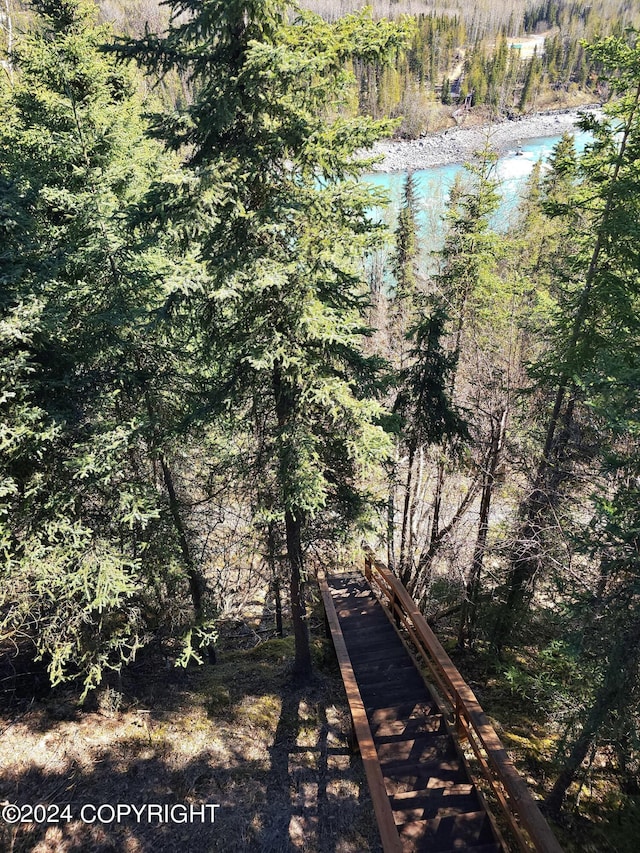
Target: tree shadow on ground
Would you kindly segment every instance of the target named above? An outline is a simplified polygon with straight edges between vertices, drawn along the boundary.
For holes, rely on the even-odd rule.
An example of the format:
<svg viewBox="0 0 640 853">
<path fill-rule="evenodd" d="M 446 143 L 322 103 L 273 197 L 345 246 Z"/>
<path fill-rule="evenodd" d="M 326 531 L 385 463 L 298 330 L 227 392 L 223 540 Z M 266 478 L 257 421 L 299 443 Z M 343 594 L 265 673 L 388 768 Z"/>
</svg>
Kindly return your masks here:
<svg viewBox="0 0 640 853">
<path fill-rule="evenodd" d="M 361 763 L 349 750 L 349 718 L 336 667 L 328 664 L 311 685 L 294 690 L 288 683 L 287 659 L 265 648 L 231 656 L 223 665 L 178 673 L 163 671 L 161 663 L 124 674 L 125 709 L 78 710 L 69 691 L 54 691 L 15 716 L 0 719 L 5 748 L 0 750 L 0 803 L 69 805 L 73 819 L 49 825 L 0 823 L 0 849 L 17 853 L 74 853 L 118 851 L 137 853 L 199 853 L 240 851 L 338 853 L 360 853 L 381 850 Z M 113 821 L 110 808 L 101 813 L 107 822 L 82 823 L 79 819 L 83 805 L 85 817 L 94 818 L 94 806 L 154 804 L 163 807 L 220 804 L 213 813 L 196 810 L 190 822 L 165 822 L 145 812 L 139 820 L 132 814 Z M 189 812 L 174 812 L 179 821 Z M 110 688 L 115 697 L 123 695 Z"/>
<path fill-rule="evenodd" d="M 371 823 L 373 816 L 367 790 L 361 778 L 361 762 L 349 749 L 347 732 L 337 731 L 328 718 L 325 708 L 320 704 L 313 708 L 314 696 L 303 690 L 285 697 L 271 753 L 271 760 L 266 782 L 266 798 L 256 838 L 256 848 L 267 853 L 291 853 L 306 849 L 308 838 L 314 838 L 315 848 L 322 851 L 381 849 L 374 838 L 367 843 L 363 834 L 358 835 L 357 826 L 363 817 Z M 311 731 L 309 727 L 309 712 L 319 720 L 319 730 Z"/>
</svg>

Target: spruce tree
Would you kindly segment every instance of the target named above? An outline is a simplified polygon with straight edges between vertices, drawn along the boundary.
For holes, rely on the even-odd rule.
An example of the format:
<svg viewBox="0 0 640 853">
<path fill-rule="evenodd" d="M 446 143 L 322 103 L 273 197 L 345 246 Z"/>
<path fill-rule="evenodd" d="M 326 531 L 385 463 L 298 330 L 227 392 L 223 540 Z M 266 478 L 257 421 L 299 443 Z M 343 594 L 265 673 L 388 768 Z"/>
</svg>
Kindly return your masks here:
<svg viewBox="0 0 640 853">
<path fill-rule="evenodd" d="M 634 247 L 637 219 L 638 180 L 637 155 L 640 120 L 640 85 L 637 72 L 639 47 L 637 34 L 631 34 L 630 40 L 609 38 L 591 47 L 591 54 L 606 67 L 619 98 L 607 107 L 604 119 L 584 117 L 582 127 L 591 131 L 596 139 L 579 160 L 576 184 L 566 201 L 559 200 L 555 193 L 550 194 L 549 209 L 552 214 L 567 216 L 572 224 L 571 251 L 558 260 L 554 294 L 557 306 L 553 321 L 553 344 L 533 369 L 541 385 L 552 388 L 553 399 L 532 484 L 526 499 L 521 503 L 506 588 L 506 603 L 497 622 L 494 639 L 498 647 L 506 642 L 532 596 L 538 575 L 545 562 L 545 532 L 549 518 L 557 513 L 559 502 L 571 499 L 570 483 L 575 447 L 572 438 L 579 413 L 584 411 L 584 382 L 596 364 L 604 362 L 620 344 L 620 336 L 626 336 L 637 305 L 638 258 Z M 571 157 L 563 159 L 569 169 L 564 176 L 570 178 L 574 168 Z"/>
<path fill-rule="evenodd" d="M 416 414 L 418 419 L 441 424 L 439 446 L 429 528 L 411 545 L 415 555 L 406 553 L 403 576 L 411 591 L 420 599 L 425 596 L 430 584 L 433 561 L 448 536 L 463 517 L 476 495 L 480 476 L 474 476 L 451 517 L 443 523 L 443 498 L 447 466 L 456 464 L 462 439 L 468 436 L 466 419 L 461 412 L 466 407 L 465 392 L 461 392 L 461 358 L 466 350 L 466 340 L 474 341 L 487 330 L 481 315 L 493 313 L 493 291 L 496 287 L 495 265 L 500 243 L 490 227 L 490 218 L 499 204 L 494 173 L 496 156 L 487 149 L 480 153 L 477 162 L 468 165 L 469 179 L 467 185 L 459 181 L 452 189 L 446 220 L 447 228 L 444 245 L 438 254 L 439 270 L 433 277 L 427 326 L 422 327 L 423 342 L 430 341 L 426 363 L 423 353 L 417 363 L 408 369 L 416 373 L 412 382 L 423 382 L 428 363 L 439 364 L 441 389 L 436 396 L 440 400 L 431 416 L 421 407 Z M 445 400 L 449 414 L 442 420 Z"/>
<path fill-rule="evenodd" d="M 395 281 L 395 285 L 389 297 L 389 331 L 391 358 L 402 370 L 405 360 L 405 349 L 407 333 L 411 325 L 417 302 L 419 270 L 419 244 L 418 240 L 416 182 L 413 173 L 409 172 L 404 179 L 403 195 L 395 233 L 395 250 L 391 258 L 391 272 Z"/>
<path fill-rule="evenodd" d="M 165 347 L 154 331 L 152 317 L 165 301 L 161 283 L 167 266 L 130 223 L 137 206 L 164 162 L 159 146 L 144 138 L 140 102 L 129 74 L 100 51 L 110 31 L 96 26 L 96 5 L 85 0 L 36 1 L 39 23 L 16 44 L 14 81 L 3 93 L 4 121 L 0 134 L 0 196 L 3 249 L 0 256 L 1 306 L 6 332 L 3 369 L 9 385 L 7 422 L 22 425 L 2 452 L 2 472 L 8 499 L 2 518 L 4 547 L 2 615 L 11 631 L 31 638 L 39 655 L 47 661 L 52 682 L 80 676 L 86 691 L 99 683 L 104 671 L 132 658 L 147 632 L 143 612 L 160 614 L 164 607 L 156 594 L 174 573 L 179 574 L 179 552 L 165 502 L 160 499 L 154 476 L 144 377 L 167 375 Z"/>
<path fill-rule="evenodd" d="M 519 102 L 519 108 L 522 112 L 527 108 L 532 98 L 534 98 L 539 84 L 542 70 L 541 61 L 537 54 L 537 47 L 527 66 L 527 70 L 525 79 Z"/>
<path fill-rule="evenodd" d="M 577 535 L 577 546 L 585 558 L 594 562 L 596 570 L 594 581 L 572 592 L 570 612 L 578 626 L 574 641 L 585 663 L 593 667 L 594 675 L 578 718 L 578 726 L 572 740 L 565 745 L 561 769 L 546 800 L 548 811 L 557 814 L 589 751 L 604 742 L 614 747 L 624 768 L 630 756 L 628 741 L 637 726 L 635 700 L 640 682 L 640 453 L 637 438 L 640 428 L 640 362 L 638 358 L 640 331 L 637 309 L 625 334 L 614 352 L 602 354 L 584 381 L 585 404 L 589 407 L 591 417 L 598 420 L 601 446 L 600 465 L 596 468 L 595 487 L 591 496 L 594 513 L 590 522 Z"/>
<path fill-rule="evenodd" d="M 329 24 L 288 4 L 272 0 L 200 2 L 172 2 L 173 23 L 167 33 L 120 46 L 121 57 L 133 57 L 151 71 L 179 70 L 187 77 L 195 95 L 192 105 L 179 115 L 157 118 L 157 132 L 171 147 L 184 152 L 192 178 L 192 205 L 175 212 L 189 241 L 207 263 L 207 291 L 185 297 L 204 321 L 202 332 L 216 370 L 209 396 L 209 412 L 231 409 L 240 420 L 258 404 L 269 427 L 275 470 L 272 511 L 283 525 L 290 572 L 290 596 L 296 646 L 294 677 L 307 678 L 311 667 L 305 600 L 304 539 L 311 534 L 314 518 L 358 507 L 358 473 L 387 443 L 375 421 L 379 406 L 373 401 L 373 365 L 363 355 L 365 292 L 362 280 L 362 255 L 376 243 L 378 229 L 367 217 L 373 195 L 353 180 L 366 166 L 353 155 L 390 128 L 390 124 L 363 119 L 330 118 L 339 102 L 349 100 L 352 77 L 346 68 L 354 59 L 366 63 L 381 63 L 404 44 L 406 31 L 388 22 L 373 22 L 366 12 Z"/>
</svg>

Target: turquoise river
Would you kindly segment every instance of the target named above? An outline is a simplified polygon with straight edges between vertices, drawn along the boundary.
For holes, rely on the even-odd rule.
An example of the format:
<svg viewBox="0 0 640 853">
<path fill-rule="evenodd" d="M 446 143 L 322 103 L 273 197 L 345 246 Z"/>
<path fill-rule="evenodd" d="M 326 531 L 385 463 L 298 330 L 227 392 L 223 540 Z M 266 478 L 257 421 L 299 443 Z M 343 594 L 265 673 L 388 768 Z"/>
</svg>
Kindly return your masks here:
<svg viewBox="0 0 640 853">
<path fill-rule="evenodd" d="M 561 136 L 550 136 L 522 141 L 519 154 L 514 150 L 500 156 L 496 165 L 496 170 L 501 198 L 501 204 L 493 223 L 498 230 L 506 230 L 515 219 L 519 200 L 536 160 L 546 161 Z M 448 200 L 449 192 L 457 174 L 465 169 L 461 163 L 413 171 L 416 181 L 418 205 L 417 217 L 423 249 L 428 244 L 431 249 L 435 249 L 441 241 L 443 231 L 442 218 Z M 365 180 L 372 185 L 386 190 L 390 198 L 390 208 L 383 215 L 394 227 L 395 213 L 399 206 L 406 173 L 399 172 L 367 174 Z M 585 132 L 576 132 L 574 137 L 577 151 L 582 151 L 592 137 Z"/>
</svg>

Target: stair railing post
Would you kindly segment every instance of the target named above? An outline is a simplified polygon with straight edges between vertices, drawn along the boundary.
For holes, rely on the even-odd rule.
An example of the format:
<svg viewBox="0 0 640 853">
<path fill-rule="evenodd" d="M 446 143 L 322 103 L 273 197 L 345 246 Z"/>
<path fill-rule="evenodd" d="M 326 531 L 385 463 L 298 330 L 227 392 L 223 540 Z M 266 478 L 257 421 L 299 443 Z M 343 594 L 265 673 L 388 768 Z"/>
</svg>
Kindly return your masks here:
<svg viewBox="0 0 640 853">
<path fill-rule="evenodd" d="M 456 690 L 455 699 L 455 727 L 457 735 L 459 741 L 462 742 L 468 739 L 468 735 L 465 727 L 462 721 L 463 710 L 464 706 L 460 696 Z"/>
<path fill-rule="evenodd" d="M 369 582 L 372 578 L 371 563 L 371 558 L 367 553 L 365 556 L 365 576 Z"/>
</svg>

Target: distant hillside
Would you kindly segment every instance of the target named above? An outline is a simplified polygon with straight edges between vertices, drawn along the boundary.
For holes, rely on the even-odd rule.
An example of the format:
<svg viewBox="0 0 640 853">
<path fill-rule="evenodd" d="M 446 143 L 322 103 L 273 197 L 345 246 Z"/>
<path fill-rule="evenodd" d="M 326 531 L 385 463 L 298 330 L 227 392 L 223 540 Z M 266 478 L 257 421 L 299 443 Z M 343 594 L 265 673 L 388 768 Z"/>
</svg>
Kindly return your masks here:
<svg viewBox="0 0 640 853">
<path fill-rule="evenodd" d="M 600 28 L 607 30 L 614 27 L 620 30 L 629 25 L 640 26 L 640 6 L 627 0 L 593 0 L 588 4 L 578 4 L 571 0 L 447 0 L 443 2 L 431 2 L 425 0 L 323 0 L 300 0 L 301 6 L 332 20 L 368 5 L 372 7 L 375 17 L 397 17 L 401 15 L 448 16 L 458 16 L 464 21 L 470 42 L 504 31 L 506 36 L 515 36 L 525 32 L 542 31 L 581 12 L 592 20 L 610 25 Z M 112 22 L 118 31 L 130 33 L 141 33 L 147 24 L 152 31 L 161 30 L 168 22 L 169 12 L 161 0 L 96 0 L 104 18 Z M 19 23 L 29 4 L 24 0 L 3 0 L 2 5 L 7 7 Z M 6 10 L 0 10 L 0 24 L 4 30 Z"/>
<path fill-rule="evenodd" d="M 143 32 L 147 22 L 151 30 L 158 31 L 163 29 L 168 21 L 169 14 L 166 6 L 161 5 L 162 0 L 96 0 L 105 20 L 112 22 L 117 31 L 130 34 Z M 3 41 L 6 45 L 9 20 L 14 31 L 19 33 L 31 16 L 30 3 L 26 0 L 0 0 L 0 33 L 4 35 Z"/>
<path fill-rule="evenodd" d="M 589 16 L 593 21 L 604 22 L 621 30 L 627 26 L 640 24 L 640 5 L 626 0 L 592 0 L 588 3 L 577 3 L 573 0 L 448 0 L 432 2 L 427 0 L 327 0 L 301 0 L 301 5 L 329 19 L 334 19 L 367 5 L 372 6 L 375 17 L 393 17 L 404 15 L 460 16 L 467 28 L 471 41 L 504 31 L 508 37 L 533 30 L 537 27 L 541 30 L 581 13 Z M 603 30 L 610 29 L 606 25 Z"/>
<path fill-rule="evenodd" d="M 368 5 L 372 7 L 375 16 L 395 18 L 404 15 L 460 16 L 468 27 L 472 26 L 476 31 L 476 35 L 484 35 L 491 31 L 495 32 L 503 26 L 517 32 L 523 23 L 525 12 L 529 9 L 538 4 L 529 0 L 448 0 L 448 2 L 428 2 L 428 0 L 371 0 L 367 3 L 357 0 L 302 0 L 301 5 L 329 19 L 334 19 Z"/>
<path fill-rule="evenodd" d="M 132 34 L 143 32 L 147 23 L 151 31 L 159 31 L 164 29 L 169 18 L 168 7 L 160 5 L 161 0 L 97 0 L 105 18 L 113 23 L 116 30 Z"/>
<path fill-rule="evenodd" d="M 582 46 L 605 34 L 621 34 L 628 25 L 640 26 L 640 5 L 626 0 L 594 0 L 588 5 L 569 0 L 446 0 L 442 3 L 425 0 L 368 0 L 376 17 L 410 15 L 417 19 L 416 33 L 407 50 L 396 57 L 391 67 L 357 64 L 353 103 L 358 111 L 377 117 L 401 118 L 398 135 L 412 137 L 461 123 L 485 122 L 490 116 L 507 115 L 578 106 L 583 103 L 606 100 L 609 89 L 600 81 L 599 66 Z M 145 31 L 163 32 L 169 21 L 169 8 L 159 0 L 96 0 L 104 19 L 113 23 L 116 32 L 135 36 Z M 365 6 L 364 0 L 299 0 L 302 6 L 332 20 Z M 3 0 L 12 17 L 0 14 L 0 53 L 9 40 L 7 21 L 12 19 L 16 33 L 24 26 L 29 14 L 26 0 Z M 169 106 L 186 98 L 184 83 L 172 78 L 164 81 L 162 100 Z"/>
</svg>

